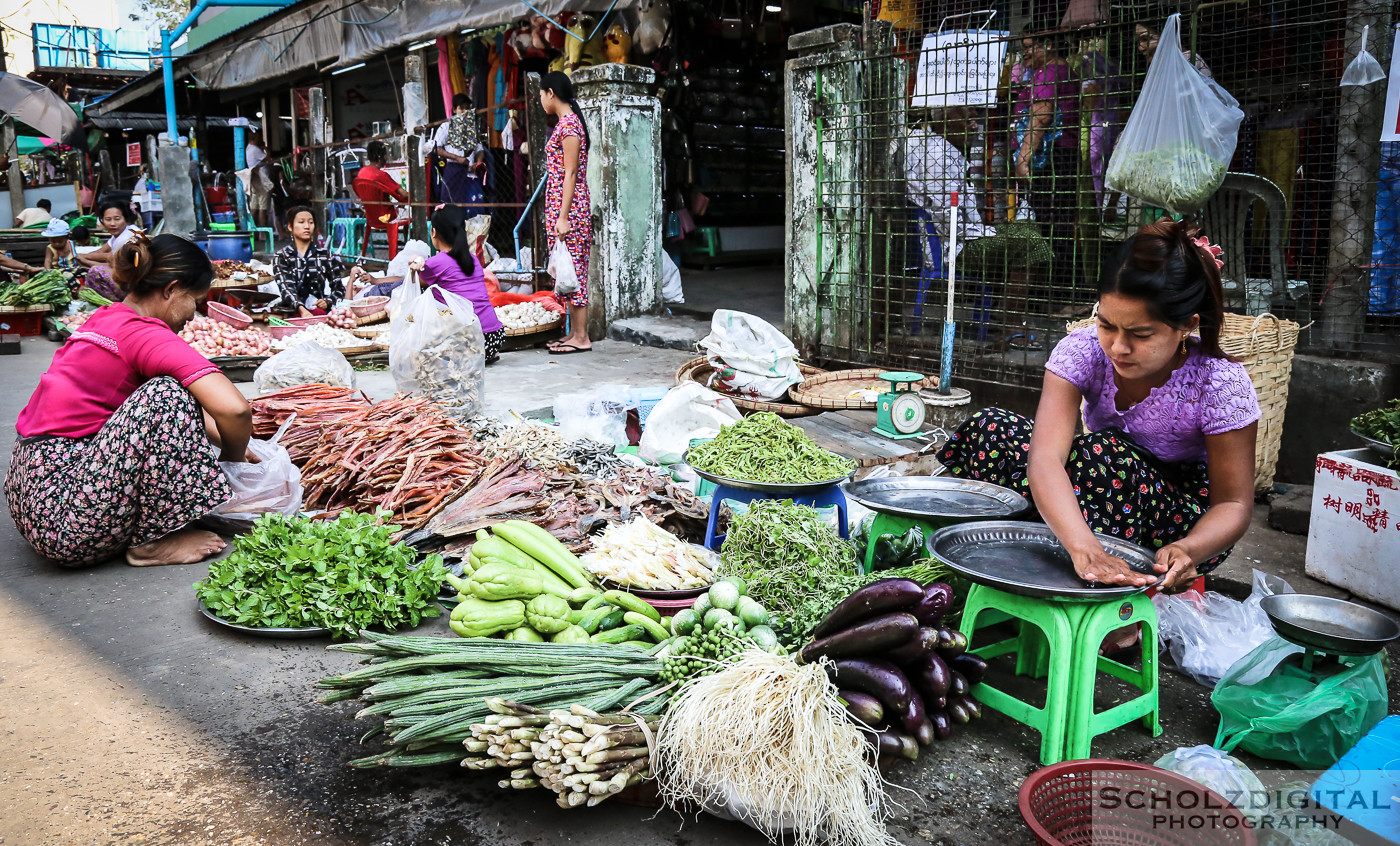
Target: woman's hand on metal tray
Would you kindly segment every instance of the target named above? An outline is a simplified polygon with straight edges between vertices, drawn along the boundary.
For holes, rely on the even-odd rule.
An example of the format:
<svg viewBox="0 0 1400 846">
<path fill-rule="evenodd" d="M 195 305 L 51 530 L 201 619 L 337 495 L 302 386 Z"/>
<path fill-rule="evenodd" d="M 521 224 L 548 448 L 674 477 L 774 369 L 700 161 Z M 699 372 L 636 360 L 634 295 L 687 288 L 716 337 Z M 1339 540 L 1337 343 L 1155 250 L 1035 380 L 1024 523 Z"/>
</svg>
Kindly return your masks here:
<svg viewBox="0 0 1400 846">
<path fill-rule="evenodd" d="M 1085 581 L 1106 585 L 1125 585 L 1144 586 L 1156 580 L 1153 576 L 1134 571 L 1125 560 L 1108 553 L 1100 547 L 1079 553 L 1071 553 L 1076 572 Z"/>
<path fill-rule="evenodd" d="M 1198 575 L 1195 562 L 1189 552 L 1179 544 L 1174 543 L 1165 546 L 1157 552 L 1154 567 L 1157 571 L 1166 573 L 1161 588 L 1164 593 L 1175 594 L 1187 590 L 1196 579 Z"/>
</svg>

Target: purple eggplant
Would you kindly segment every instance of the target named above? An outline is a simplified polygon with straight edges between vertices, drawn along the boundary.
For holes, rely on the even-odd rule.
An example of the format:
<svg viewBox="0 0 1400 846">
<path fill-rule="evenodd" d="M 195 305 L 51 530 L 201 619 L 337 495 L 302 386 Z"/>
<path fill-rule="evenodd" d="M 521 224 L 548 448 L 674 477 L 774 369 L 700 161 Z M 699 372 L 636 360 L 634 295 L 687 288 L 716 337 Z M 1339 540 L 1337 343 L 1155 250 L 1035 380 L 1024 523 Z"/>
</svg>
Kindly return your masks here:
<svg viewBox="0 0 1400 846">
<path fill-rule="evenodd" d="M 916 693 L 910 697 L 910 703 L 908 709 L 898 716 L 899 722 L 903 727 L 905 731 L 915 735 L 926 714 L 925 705 L 920 696 Z"/>
<path fill-rule="evenodd" d="M 956 696 L 966 695 L 970 687 L 965 677 L 960 673 L 956 671 L 950 671 L 950 683 L 948 689 L 950 700 Z"/>
<path fill-rule="evenodd" d="M 926 713 L 914 733 L 914 736 L 921 746 L 929 746 L 936 738 L 935 728 L 929 716 Z"/>
<path fill-rule="evenodd" d="M 939 641 L 936 629 L 929 627 L 921 627 L 915 637 L 905 644 L 889 651 L 883 657 L 901 666 L 919 665 L 926 660 L 926 656 L 932 653 L 937 646 Z"/>
<path fill-rule="evenodd" d="M 952 735 L 952 725 L 950 717 L 947 711 L 941 709 L 930 713 L 929 718 L 933 726 L 935 739 L 938 741 L 945 741 Z"/>
<path fill-rule="evenodd" d="M 874 743 L 878 757 L 882 761 L 888 759 L 892 760 L 904 755 L 904 747 L 898 734 L 887 731 L 874 732 Z"/>
<path fill-rule="evenodd" d="M 952 721 L 958 724 L 967 724 L 971 719 L 971 715 L 964 705 L 961 697 L 951 697 L 946 710 Z"/>
<path fill-rule="evenodd" d="M 945 582 L 934 582 L 924 589 L 923 597 L 913 611 L 914 615 L 918 618 L 921 625 L 926 626 L 935 626 L 950 607 L 954 597 L 953 588 Z"/>
<path fill-rule="evenodd" d="M 981 682 L 984 677 L 987 667 L 986 661 L 975 655 L 965 653 L 955 657 L 947 662 L 950 669 L 957 671 L 965 677 L 968 683 L 974 685 Z"/>
<path fill-rule="evenodd" d="M 877 698 L 884 706 L 887 717 L 906 712 L 915 693 L 909 680 L 899 668 L 890 662 L 876 659 L 842 659 L 834 662 L 831 672 L 838 687 L 867 693 Z"/>
<path fill-rule="evenodd" d="M 918 620 L 910 613 L 890 613 L 863 622 L 811 642 L 802 648 L 800 655 L 803 662 L 812 663 L 822 657 L 834 659 L 882 655 L 888 651 L 902 646 L 915 638 L 919 632 Z"/>
<path fill-rule="evenodd" d="M 845 702 L 847 710 L 852 716 L 869 726 L 874 727 L 878 726 L 884 721 L 884 708 L 881 702 L 873 696 L 859 691 L 849 690 L 840 690 L 837 695 Z"/>
<path fill-rule="evenodd" d="M 889 733 L 896 735 L 901 745 L 902 749 L 901 753 L 903 757 L 911 761 L 917 761 L 919 753 L 919 745 L 916 739 L 908 734 L 893 731 Z"/>
<path fill-rule="evenodd" d="M 877 581 L 855 591 L 833 608 L 814 629 L 813 634 L 815 638 L 824 638 L 875 616 L 912 609 L 923 599 L 923 588 L 913 580 L 891 578 Z"/>
<path fill-rule="evenodd" d="M 982 715 L 982 711 L 980 705 L 975 698 L 969 694 L 955 697 L 957 704 L 961 706 L 968 714 L 971 719 L 980 719 Z"/>
<path fill-rule="evenodd" d="M 947 694 L 951 680 L 951 673 L 943 659 L 936 653 L 931 653 L 923 665 L 913 672 L 910 677 L 918 693 L 929 707 L 933 708 L 933 702 L 942 698 Z"/>
</svg>

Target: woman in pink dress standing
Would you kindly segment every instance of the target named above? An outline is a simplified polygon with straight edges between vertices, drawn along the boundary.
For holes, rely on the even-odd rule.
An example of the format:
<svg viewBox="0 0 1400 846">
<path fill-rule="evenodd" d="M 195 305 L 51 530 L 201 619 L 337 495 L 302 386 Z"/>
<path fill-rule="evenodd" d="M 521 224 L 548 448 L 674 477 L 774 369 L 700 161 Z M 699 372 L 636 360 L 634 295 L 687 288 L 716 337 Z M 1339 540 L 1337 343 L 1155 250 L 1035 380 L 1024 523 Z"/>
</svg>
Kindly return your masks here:
<svg viewBox="0 0 1400 846">
<path fill-rule="evenodd" d="M 591 215 L 591 201 L 586 176 L 589 137 L 577 106 L 573 84 L 566 74 L 557 71 L 546 74 L 541 81 L 541 103 L 544 110 L 558 120 L 545 148 L 547 172 L 545 203 L 548 247 L 551 254 L 557 240 L 561 237 L 572 259 L 578 282 L 577 291 L 559 297 L 569 312 L 569 331 L 564 337 L 548 346 L 552 353 L 569 354 L 591 350 L 587 322 L 589 261 L 593 238 Z"/>
</svg>

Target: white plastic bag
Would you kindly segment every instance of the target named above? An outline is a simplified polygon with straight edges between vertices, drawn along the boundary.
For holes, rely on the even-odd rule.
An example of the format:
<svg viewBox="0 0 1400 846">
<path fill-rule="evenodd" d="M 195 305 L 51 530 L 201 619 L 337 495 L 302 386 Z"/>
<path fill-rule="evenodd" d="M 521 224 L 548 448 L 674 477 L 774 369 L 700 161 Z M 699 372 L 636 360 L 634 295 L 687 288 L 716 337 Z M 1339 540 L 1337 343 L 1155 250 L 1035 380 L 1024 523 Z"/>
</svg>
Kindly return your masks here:
<svg viewBox="0 0 1400 846">
<path fill-rule="evenodd" d="M 670 389 L 650 413 L 639 444 L 639 453 L 643 458 L 664 463 L 674 463 L 680 460 L 692 439 L 715 437 L 722 427 L 740 419 L 741 415 L 731 400 L 692 381 Z"/>
<path fill-rule="evenodd" d="M 1193 747 L 1181 747 L 1165 755 L 1155 762 L 1155 766 L 1187 777 L 1206 786 L 1230 802 L 1257 826 L 1260 818 L 1268 813 L 1271 803 L 1270 792 L 1248 766 L 1227 753 L 1204 744 Z"/>
<path fill-rule="evenodd" d="M 461 420 L 480 412 L 485 364 L 485 345 L 483 333 L 471 302 L 460 296 L 433 286 L 416 297 L 391 327 L 389 357 L 390 371 L 398 390 L 405 393 L 414 392 L 434 400 L 449 415 Z M 416 282 L 411 281 L 400 287 L 416 287 Z"/>
<path fill-rule="evenodd" d="M 579 285 L 573 260 L 562 238 L 556 240 L 555 245 L 550 254 L 547 269 L 548 274 L 554 279 L 554 290 L 556 294 L 572 294 L 578 290 Z"/>
<path fill-rule="evenodd" d="M 1205 686 L 1213 687 L 1232 665 L 1275 634 L 1260 604 L 1266 596 L 1295 592 L 1283 579 L 1255 570 L 1253 588 L 1249 598 L 1243 603 L 1213 591 L 1200 595 L 1189 592 L 1176 595 L 1158 594 L 1152 598 L 1159 620 L 1159 643 L 1168 653 L 1179 671 Z"/>
<path fill-rule="evenodd" d="M 1379 63 L 1367 49 L 1367 44 L 1369 25 L 1363 27 L 1360 49 L 1356 57 L 1350 62 L 1345 70 L 1340 83 L 1341 86 L 1365 86 L 1386 78 L 1386 75 Z"/>
<path fill-rule="evenodd" d="M 664 304 L 683 304 L 685 300 L 680 270 L 667 252 L 663 249 L 661 253 L 662 263 L 662 293 Z"/>
<path fill-rule="evenodd" d="M 390 338 L 392 344 L 392 336 L 406 325 L 406 319 L 413 305 L 421 295 L 421 285 L 417 272 L 408 271 L 402 283 L 391 292 L 390 299 L 387 309 L 390 322 Z"/>
<path fill-rule="evenodd" d="M 1236 100 L 1217 83 L 1203 76 L 1182 52 L 1179 37 L 1180 15 L 1169 16 L 1146 76 L 1141 93 L 1118 140 L 1106 172 L 1106 186 L 1176 213 L 1200 210 L 1221 185 L 1235 149 L 1243 114 Z"/>
<path fill-rule="evenodd" d="M 337 387 L 356 388 L 355 369 L 338 350 L 328 348 L 314 342 L 309 342 L 294 346 L 270 357 L 256 369 L 253 378 L 255 388 L 259 394 L 267 393 L 304 384 L 324 384 Z"/>
<path fill-rule="evenodd" d="M 220 462 L 220 466 L 233 490 L 233 496 L 213 510 L 212 515 L 233 528 L 242 528 L 262 514 L 275 513 L 291 516 L 299 513 L 302 503 L 301 479 L 299 470 L 291 461 L 286 449 L 274 440 L 268 441 L 253 439 L 248 442 L 248 452 L 258 459 L 257 463 L 233 462 Z"/>
<path fill-rule="evenodd" d="M 753 315 L 721 308 L 713 314 L 711 333 L 699 343 L 714 373 L 710 387 L 731 395 L 760 400 L 773 400 L 782 396 L 790 386 L 803 380 L 796 361 L 797 350 L 783 334 L 769 323 Z"/>
<path fill-rule="evenodd" d="M 629 406 L 627 385 L 599 385 L 593 390 L 560 395 L 556 397 L 553 407 L 555 420 L 562 435 L 572 440 L 586 439 L 612 445 L 626 445 L 629 440 L 626 433 L 626 417 Z"/>
</svg>

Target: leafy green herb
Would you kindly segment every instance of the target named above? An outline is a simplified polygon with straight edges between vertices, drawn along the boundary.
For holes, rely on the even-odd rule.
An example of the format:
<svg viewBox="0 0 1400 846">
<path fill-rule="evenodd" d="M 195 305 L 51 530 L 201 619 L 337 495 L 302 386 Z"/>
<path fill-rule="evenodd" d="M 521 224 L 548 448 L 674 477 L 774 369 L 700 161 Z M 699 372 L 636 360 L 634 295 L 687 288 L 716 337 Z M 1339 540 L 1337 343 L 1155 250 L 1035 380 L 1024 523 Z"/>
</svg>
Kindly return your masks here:
<svg viewBox="0 0 1400 846">
<path fill-rule="evenodd" d="M 702 471 L 732 479 L 754 482 L 795 484 L 823 482 L 844 478 L 855 469 L 855 462 L 817 446 L 802 430 L 787 423 L 771 412 L 762 412 L 747 417 L 723 428 L 717 437 L 690 449 L 688 459 L 691 466 Z"/>
<path fill-rule="evenodd" d="M 1395 449 L 1389 464 L 1390 468 L 1400 468 L 1400 399 L 1396 399 L 1381 407 L 1353 418 L 1351 425 L 1359 434 L 1390 444 Z"/>
<path fill-rule="evenodd" d="M 1204 149 L 1192 143 L 1183 142 L 1165 148 L 1142 151 L 1120 145 L 1114 152 L 1107 173 L 1108 186 L 1173 212 L 1188 212 L 1202 208 L 1222 183 L 1227 167 Z"/>
<path fill-rule="evenodd" d="M 333 521 L 317 521 L 269 514 L 258 518 L 250 533 L 236 538 L 232 554 L 212 564 L 208 576 L 193 586 L 207 610 L 232 623 L 261 628 L 326 627 L 337 637 L 356 637 L 362 628 L 381 625 L 391 631 L 404 626 L 411 627 L 441 611 L 435 599 L 446 576 L 441 557 L 433 554 L 414 569 L 416 555 L 413 548 L 391 542 L 393 528 L 371 515 L 346 513 Z"/>
</svg>

